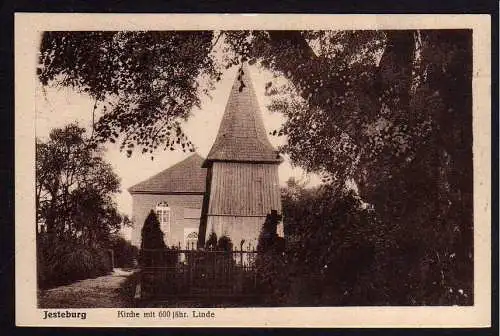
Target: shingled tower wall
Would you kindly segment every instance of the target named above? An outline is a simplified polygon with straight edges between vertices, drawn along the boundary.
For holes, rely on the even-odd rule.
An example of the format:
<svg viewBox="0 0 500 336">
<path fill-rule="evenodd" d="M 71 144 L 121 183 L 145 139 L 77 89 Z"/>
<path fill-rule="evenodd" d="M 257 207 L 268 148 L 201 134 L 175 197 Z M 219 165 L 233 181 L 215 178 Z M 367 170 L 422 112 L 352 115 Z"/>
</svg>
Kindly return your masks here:
<svg viewBox="0 0 500 336">
<path fill-rule="evenodd" d="M 278 166 L 283 161 L 268 139 L 255 93 L 247 67 L 243 66 L 239 71 L 232 87 L 226 107 L 216 139 L 204 163 L 204 167 L 208 168 L 207 179 L 207 190 L 202 211 L 202 215 L 199 233 L 201 245 L 213 230 L 218 236 L 229 235 L 234 245 L 239 246 L 241 240 L 245 239 L 245 247 L 249 244 L 256 246 L 258 237 L 266 216 L 272 210 L 276 210 L 281 214 L 281 203 L 278 174 Z"/>
</svg>

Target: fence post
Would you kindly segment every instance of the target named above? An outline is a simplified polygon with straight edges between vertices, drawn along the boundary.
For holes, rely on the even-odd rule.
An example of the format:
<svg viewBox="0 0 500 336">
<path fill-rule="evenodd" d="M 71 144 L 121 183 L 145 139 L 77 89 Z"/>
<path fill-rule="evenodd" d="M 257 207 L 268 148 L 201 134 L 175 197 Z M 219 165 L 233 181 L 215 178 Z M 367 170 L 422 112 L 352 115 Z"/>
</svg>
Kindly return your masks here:
<svg viewBox="0 0 500 336">
<path fill-rule="evenodd" d="M 257 273 L 256 262 L 258 251 L 256 251 L 254 245 L 252 248 L 252 255 L 254 259 L 253 267 L 252 271 L 254 282 L 253 290 L 256 291 L 257 287 Z"/>
<path fill-rule="evenodd" d="M 243 245 L 245 241 L 243 238 L 240 243 L 240 264 L 242 268 L 243 266 Z"/>
<path fill-rule="evenodd" d="M 186 250 L 185 257 L 186 255 L 187 267 L 186 271 L 187 270 L 189 278 L 188 286 L 189 290 L 189 294 L 193 294 L 193 280 L 195 269 L 195 260 L 197 257 L 193 252 L 187 251 Z"/>
</svg>

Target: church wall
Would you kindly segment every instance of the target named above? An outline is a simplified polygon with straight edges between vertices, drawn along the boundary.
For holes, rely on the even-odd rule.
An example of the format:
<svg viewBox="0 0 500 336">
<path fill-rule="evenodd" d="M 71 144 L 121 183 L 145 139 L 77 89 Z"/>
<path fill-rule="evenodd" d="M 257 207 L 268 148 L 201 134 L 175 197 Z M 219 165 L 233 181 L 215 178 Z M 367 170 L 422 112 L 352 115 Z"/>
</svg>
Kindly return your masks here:
<svg viewBox="0 0 500 336">
<path fill-rule="evenodd" d="M 199 194 L 195 195 L 172 194 L 168 195 L 142 194 L 132 194 L 133 204 L 133 213 L 132 220 L 134 224 L 132 235 L 132 244 L 139 247 L 141 243 L 141 231 L 145 220 L 151 209 L 155 209 L 157 204 L 161 202 L 167 202 L 170 208 L 171 214 L 171 231 L 167 238 L 169 246 L 180 244 L 184 248 L 184 242 L 185 228 L 192 228 L 198 233 L 199 221 L 203 199 L 203 195 Z"/>
</svg>

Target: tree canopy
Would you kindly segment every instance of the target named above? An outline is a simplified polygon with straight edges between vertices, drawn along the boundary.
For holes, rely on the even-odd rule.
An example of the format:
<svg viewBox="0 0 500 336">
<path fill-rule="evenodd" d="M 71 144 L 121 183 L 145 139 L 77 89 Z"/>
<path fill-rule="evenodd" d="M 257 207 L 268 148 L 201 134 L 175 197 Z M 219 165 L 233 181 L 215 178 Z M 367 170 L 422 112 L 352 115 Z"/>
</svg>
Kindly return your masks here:
<svg viewBox="0 0 500 336">
<path fill-rule="evenodd" d="M 111 166 L 102 159 L 102 149 L 88 145 L 87 140 L 84 135 L 86 130 L 74 124 L 70 124 L 65 127 L 53 129 L 47 142 L 36 139 L 36 193 L 37 223 L 42 224 L 46 232 L 51 239 L 69 240 L 73 239 L 89 245 L 104 241 L 109 234 L 118 230 L 122 221 L 113 198 L 114 193 L 119 191 L 120 183 L 119 179 L 113 171 Z"/>
<path fill-rule="evenodd" d="M 39 79 L 43 85 L 62 85 L 87 94 L 95 100 L 92 113 L 99 116 L 95 122 L 95 134 L 97 140 L 121 141 L 122 148 L 130 155 L 134 147 L 139 146 L 144 153 L 162 146 L 166 149 L 175 149 L 192 150 L 192 144 L 185 136 L 179 121 L 187 118 L 192 108 L 200 105 L 200 94 L 209 92 L 211 82 L 220 76 L 220 72 L 215 65 L 211 55 L 213 32 L 46 32 L 43 37 L 38 71 Z"/>
</svg>

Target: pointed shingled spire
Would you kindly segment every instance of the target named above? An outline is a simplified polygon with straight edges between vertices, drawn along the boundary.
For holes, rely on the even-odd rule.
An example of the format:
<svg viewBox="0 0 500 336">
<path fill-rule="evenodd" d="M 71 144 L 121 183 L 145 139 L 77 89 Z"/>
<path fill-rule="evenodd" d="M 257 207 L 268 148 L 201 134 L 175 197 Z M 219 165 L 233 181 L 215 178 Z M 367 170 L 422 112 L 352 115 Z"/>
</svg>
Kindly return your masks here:
<svg viewBox="0 0 500 336">
<path fill-rule="evenodd" d="M 211 161 L 229 161 L 252 162 L 281 163 L 282 159 L 269 141 L 267 135 L 264 125 L 256 96 L 247 66 L 244 64 L 239 70 L 232 87 L 229 97 L 216 139 L 208 155 L 204 165 Z"/>
</svg>

